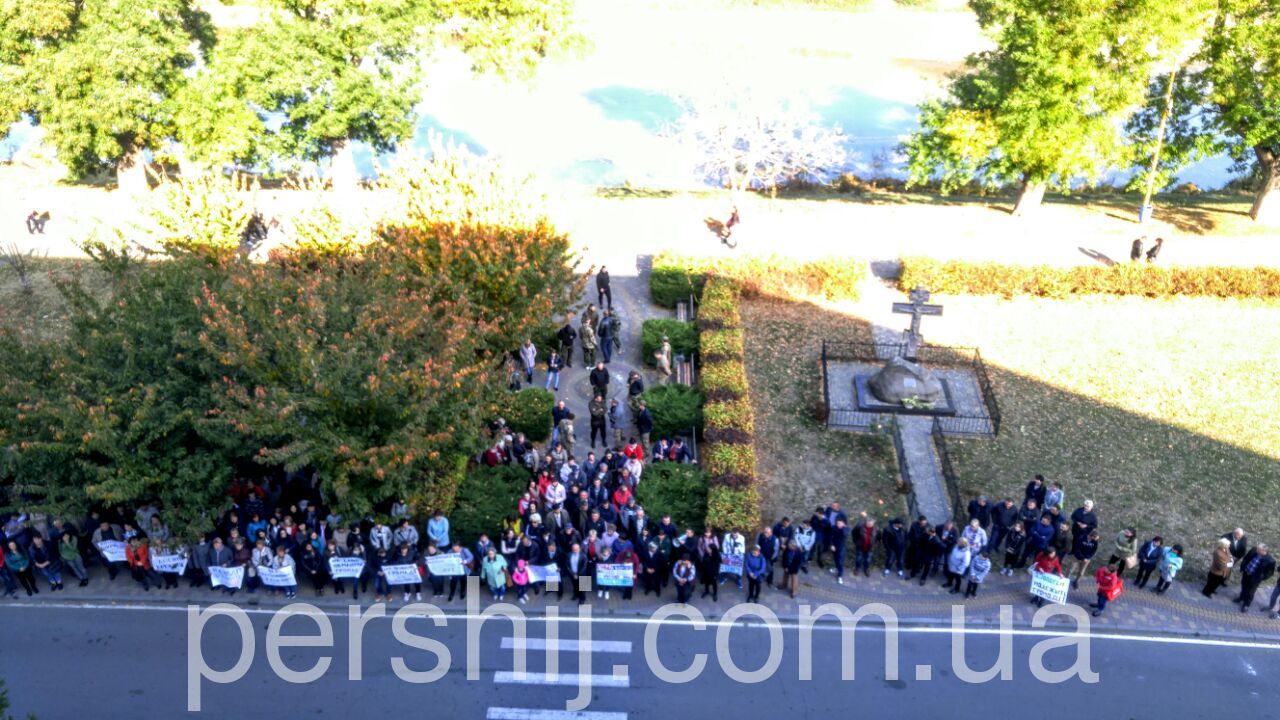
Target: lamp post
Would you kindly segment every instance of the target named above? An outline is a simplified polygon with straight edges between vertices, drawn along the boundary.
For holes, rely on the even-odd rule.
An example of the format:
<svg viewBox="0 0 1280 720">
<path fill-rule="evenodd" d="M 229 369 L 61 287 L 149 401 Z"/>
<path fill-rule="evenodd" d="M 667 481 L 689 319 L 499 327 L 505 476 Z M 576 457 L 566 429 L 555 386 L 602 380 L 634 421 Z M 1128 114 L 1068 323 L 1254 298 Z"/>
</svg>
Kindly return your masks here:
<svg viewBox="0 0 1280 720">
<path fill-rule="evenodd" d="M 1151 201 L 1154 191 L 1158 168 L 1167 122 L 1172 110 L 1174 88 L 1178 72 L 1176 68 L 1170 74 L 1165 100 L 1165 106 L 1160 119 L 1157 132 L 1156 144 L 1153 154 L 1144 199 L 1139 212 L 1139 223 L 1143 224 L 1151 217 L 1153 209 L 1151 205 Z"/>
</svg>

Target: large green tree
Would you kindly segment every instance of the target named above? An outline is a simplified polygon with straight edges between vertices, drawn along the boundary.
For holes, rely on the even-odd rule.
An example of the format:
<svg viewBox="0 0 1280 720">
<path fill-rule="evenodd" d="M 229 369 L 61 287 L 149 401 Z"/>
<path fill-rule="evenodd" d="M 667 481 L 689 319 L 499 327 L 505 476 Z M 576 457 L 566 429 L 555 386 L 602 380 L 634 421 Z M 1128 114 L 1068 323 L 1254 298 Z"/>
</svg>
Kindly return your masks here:
<svg viewBox="0 0 1280 720">
<path fill-rule="evenodd" d="M 412 132 L 415 106 L 420 99 L 424 65 L 436 49 L 446 45 L 466 51 L 476 70 L 524 76 L 542 57 L 576 38 L 569 26 L 571 0 L 267 0 L 259 23 L 228 31 L 205 72 L 192 83 L 189 93 L 200 97 L 181 118 L 182 138 L 198 158 L 214 162 L 310 161 L 327 162 L 335 185 L 351 188 L 356 180 L 351 144 L 361 141 L 378 153 L 390 151 Z"/>
<path fill-rule="evenodd" d="M 1280 224 L 1280 153 L 1280 4 L 1272 0 L 1216 0 L 1216 13 L 1200 49 L 1177 75 L 1157 180 L 1158 185 L 1166 184 L 1180 167 L 1207 156 L 1227 152 L 1236 161 L 1238 170 L 1251 170 L 1256 174 L 1258 185 L 1250 216 L 1266 224 Z M 1134 118 L 1129 127 L 1137 141 L 1139 164 L 1145 160 L 1158 137 L 1169 79 L 1165 77 L 1154 83 L 1149 94 L 1152 100 Z"/>
<path fill-rule="evenodd" d="M 146 189 L 144 151 L 159 149 L 174 136 L 177 98 L 188 79 L 187 71 L 197 62 L 198 50 L 209 46 L 213 38 L 209 18 L 190 0 L 0 0 L 0 120 L 7 124 L 25 118 L 44 128 L 61 162 L 78 176 L 114 169 L 121 189 Z"/>
<path fill-rule="evenodd" d="M 970 0 L 982 27 L 995 43 L 995 49 L 968 56 L 965 69 L 951 79 L 945 98 L 921 105 L 920 128 L 905 144 L 912 184 L 938 179 L 944 192 L 976 179 L 994 187 L 1016 183 L 1022 187 L 1014 214 L 1024 214 L 1038 207 L 1048 187 L 1068 188 L 1073 181 L 1094 179 L 1128 159 L 1120 126 L 1133 107 L 1142 103 L 1153 68 L 1163 57 L 1175 52 L 1201 24 L 1206 10 L 1204 0 L 1170 3 L 1160 0 Z"/>
</svg>

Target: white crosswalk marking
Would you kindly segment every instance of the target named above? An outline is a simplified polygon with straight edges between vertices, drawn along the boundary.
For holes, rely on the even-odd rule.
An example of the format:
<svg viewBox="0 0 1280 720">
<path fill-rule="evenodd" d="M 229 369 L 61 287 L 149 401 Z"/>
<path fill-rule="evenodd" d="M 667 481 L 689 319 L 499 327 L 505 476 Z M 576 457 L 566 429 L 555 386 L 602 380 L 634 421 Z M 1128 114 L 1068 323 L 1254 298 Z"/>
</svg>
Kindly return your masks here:
<svg viewBox="0 0 1280 720">
<path fill-rule="evenodd" d="M 632 652 L 632 643 L 625 641 L 589 641 L 585 643 L 577 640 L 559 640 L 549 641 L 543 638 L 520 638 L 504 637 L 500 645 L 503 650 L 523 649 L 530 650 L 547 650 L 549 646 L 555 651 L 574 652 L 580 651 L 584 645 L 589 652 L 598 653 L 615 653 L 628 654 Z"/>
<path fill-rule="evenodd" d="M 548 673 L 497 671 L 494 677 L 494 683 L 502 684 L 548 685 L 576 687 L 590 681 L 591 687 L 602 688 L 630 688 L 629 677 L 625 676 L 617 677 L 610 675 L 586 675 L 562 673 Z"/>
<path fill-rule="evenodd" d="M 601 712 L 587 711 L 575 712 L 560 710 L 508 708 L 489 708 L 486 716 L 487 720 L 626 720 L 628 714 L 617 712 Z"/>
</svg>

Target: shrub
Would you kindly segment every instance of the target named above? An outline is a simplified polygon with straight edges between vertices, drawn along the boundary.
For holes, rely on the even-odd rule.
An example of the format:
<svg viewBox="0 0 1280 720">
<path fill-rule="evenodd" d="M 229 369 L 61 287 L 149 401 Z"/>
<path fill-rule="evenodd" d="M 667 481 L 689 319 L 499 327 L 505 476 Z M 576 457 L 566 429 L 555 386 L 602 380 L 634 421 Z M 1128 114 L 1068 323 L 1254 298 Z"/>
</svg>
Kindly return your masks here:
<svg viewBox="0 0 1280 720">
<path fill-rule="evenodd" d="M 748 391 L 748 382 L 744 367 L 741 362 L 721 362 L 707 364 L 702 368 L 699 380 L 703 389 L 709 400 L 714 399 L 718 400 L 733 399 L 740 397 L 745 397 Z"/>
<path fill-rule="evenodd" d="M 713 487 L 708 490 L 707 523 L 720 530 L 736 528 L 746 533 L 756 528 L 760 521 L 761 510 L 758 492 L 752 487 L 743 488 Z"/>
<path fill-rule="evenodd" d="M 739 288 L 733 281 L 717 277 L 709 280 L 704 289 L 701 303 L 698 308 L 698 323 L 703 330 L 734 329 L 742 327 L 739 309 Z"/>
<path fill-rule="evenodd" d="M 685 385 L 669 384 L 650 389 L 641 396 L 653 416 L 654 424 L 653 437 L 668 437 L 693 431 L 700 434 L 703 422 L 702 409 L 705 397 L 696 389 Z"/>
<path fill-rule="evenodd" d="M 749 435 L 754 432 L 754 420 L 753 411 L 749 399 L 744 397 L 735 401 L 727 401 L 709 402 L 703 409 L 705 427 L 709 429 L 735 429 L 743 431 Z"/>
<path fill-rule="evenodd" d="M 691 358 L 699 350 L 699 336 L 693 323 L 669 318 L 659 319 L 647 319 L 642 324 L 642 355 L 648 365 L 655 366 L 654 354 L 661 349 L 663 335 L 667 336 L 671 344 L 673 357 L 679 353 Z"/>
<path fill-rule="evenodd" d="M 651 298 L 655 304 L 663 307 L 674 308 L 676 304 L 683 301 L 687 302 L 691 295 L 696 296 L 701 294 L 704 277 L 703 272 L 691 273 L 688 269 L 668 264 L 660 264 L 656 258 L 649 279 Z"/>
<path fill-rule="evenodd" d="M 529 339 L 532 339 L 537 349 L 537 362 L 540 367 L 545 367 L 545 361 L 549 356 L 552 349 L 559 350 L 560 345 L 557 333 L 561 326 L 551 322 L 548 322 L 539 326 L 530 333 Z"/>
<path fill-rule="evenodd" d="M 709 444 L 703 446 L 701 461 L 709 476 L 711 484 L 730 484 L 723 481 L 722 476 L 733 476 L 754 478 L 756 474 L 756 465 L 754 451 L 750 445 L 734 444 Z"/>
<path fill-rule="evenodd" d="M 529 440 L 536 443 L 544 442 L 551 435 L 551 411 L 555 403 L 555 394 L 541 388 L 532 387 L 515 392 L 505 393 L 499 401 L 499 416 L 503 418 L 513 433 L 524 433 Z"/>
<path fill-rule="evenodd" d="M 489 533 L 491 537 L 500 529 L 502 520 L 508 515 L 515 513 L 520 496 L 528 486 L 530 474 L 524 467 L 501 465 L 493 468 L 481 466 L 472 469 L 463 479 L 458 491 L 458 500 L 449 519 L 452 531 L 467 545 L 473 544 L 481 533 Z"/>
<path fill-rule="evenodd" d="M 421 492 L 411 499 L 411 506 L 416 514 L 425 515 L 437 509 L 448 515 L 455 509 L 459 489 L 465 478 L 469 460 L 466 455 L 458 455 L 444 461 L 439 472 L 430 477 L 423 485 Z"/>
<path fill-rule="evenodd" d="M 659 462 L 646 465 L 641 482 L 637 488 L 637 499 L 653 522 L 658 522 L 664 514 L 670 514 L 675 524 L 680 527 L 701 527 L 705 525 L 707 512 L 708 490 L 702 470 L 696 465 Z"/>
<path fill-rule="evenodd" d="M 728 361 L 736 361 L 741 362 L 744 358 L 744 337 L 742 329 L 731 329 L 715 330 L 709 329 L 702 333 L 699 342 L 701 359 L 706 364 Z"/>
<path fill-rule="evenodd" d="M 928 258 L 910 257 L 902 259 L 902 271 L 898 283 L 903 290 L 921 286 L 938 293 L 1013 296 L 1024 295 L 1057 298 L 1079 295 L 1097 294 L 1159 297 L 1175 295 L 1249 298 L 1254 297 L 1280 297 L 1280 269 L 1269 268 L 1160 266 L 1141 263 L 1121 263 L 1110 266 L 1093 265 L 1068 267 L 1011 265 L 954 261 L 940 261 Z"/>
</svg>

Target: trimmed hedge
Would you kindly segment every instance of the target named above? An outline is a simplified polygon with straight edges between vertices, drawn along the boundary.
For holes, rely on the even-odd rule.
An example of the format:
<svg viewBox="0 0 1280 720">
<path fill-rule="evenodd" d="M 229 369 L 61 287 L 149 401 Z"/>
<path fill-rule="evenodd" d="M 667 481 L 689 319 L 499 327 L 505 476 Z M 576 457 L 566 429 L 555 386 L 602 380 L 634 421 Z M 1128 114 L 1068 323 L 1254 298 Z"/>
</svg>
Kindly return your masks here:
<svg viewBox="0 0 1280 720">
<path fill-rule="evenodd" d="M 738 529 L 746 534 L 754 530 L 760 522 L 761 510 L 761 500 L 755 487 L 737 488 L 720 486 L 710 488 L 708 493 L 707 520 L 708 524 L 721 530 Z"/>
<path fill-rule="evenodd" d="M 551 434 L 551 412 L 556 402 L 554 393 L 541 388 L 532 387 L 514 392 L 509 392 L 503 395 L 498 404 L 498 413 L 506 422 L 513 433 L 524 433 L 529 440 L 536 443 L 544 442 Z"/>
<path fill-rule="evenodd" d="M 711 484 L 742 484 L 738 481 L 725 482 L 724 477 L 739 477 L 754 478 L 756 473 L 756 463 L 753 449 L 750 445 L 737 444 L 706 443 L 702 449 L 702 463 L 711 477 Z"/>
<path fill-rule="evenodd" d="M 1280 297 L 1280 269 L 1269 268 L 1164 266 L 1141 263 L 1119 263 L 1110 266 L 1094 265 L 1063 267 L 1040 265 L 1030 266 L 936 260 L 931 258 L 903 257 L 898 286 L 904 291 L 921 285 L 933 292 L 948 294 L 998 295 L 1008 298 L 1021 295 L 1057 298 L 1079 295 L 1133 295 L 1151 297 L 1182 296 L 1204 296 L 1230 298 Z"/>
<path fill-rule="evenodd" d="M 743 330 L 735 328 L 718 330 L 709 329 L 702 333 L 699 340 L 700 350 L 700 357 L 705 365 L 722 362 L 733 361 L 741 362 L 745 355 Z"/>
<path fill-rule="evenodd" d="M 735 429 L 740 430 L 749 435 L 754 434 L 754 417 L 750 399 L 745 396 L 735 401 L 718 401 L 708 402 L 703 409 L 704 425 L 707 430 L 716 429 Z"/>
<path fill-rule="evenodd" d="M 690 291 L 700 294 L 705 277 L 713 274 L 738 281 L 746 294 L 760 294 L 782 297 L 819 297 L 831 300 L 856 300 L 859 296 L 861 284 L 866 275 L 867 267 L 865 261 L 849 258 L 830 258 L 805 262 L 783 257 L 742 255 L 729 258 L 692 257 L 662 252 L 654 258 L 650 282 L 651 295 L 655 303 L 668 307 L 688 297 Z"/>
<path fill-rule="evenodd" d="M 652 437 L 668 437 L 693 431 L 701 436 L 703 422 L 703 406 L 705 399 L 702 393 L 695 388 L 674 383 L 651 388 L 641 395 L 641 399 L 645 402 L 653 417 L 654 425 Z"/>
<path fill-rule="evenodd" d="M 699 378 L 703 391 L 709 401 L 722 401 L 745 397 L 748 391 L 748 382 L 743 364 L 740 360 L 733 362 L 721 362 L 703 365 Z"/>
<path fill-rule="evenodd" d="M 426 481 L 417 497 L 411 498 L 411 507 L 416 515 L 427 515 L 437 509 L 448 515 L 454 510 L 460 486 L 465 479 L 469 458 L 464 454 L 443 461 L 441 471 L 435 474 Z"/>
<path fill-rule="evenodd" d="M 708 282 L 704 290 L 698 309 L 697 321 L 701 330 L 741 329 L 741 319 L 739 309 L 740 288 L 734 281 L 715 278 L 713 282 Z"/>
<path fill-rule="evenodd" d="M 703 527 L 706 522 L 708 499 L 708 490 L 702 469 L 696 465 L 667 462 L 657 462 L 645 465 L 641 481 L 636 490 L 638 503 L 643 506 L 652 522 L 659 522 L 664 514 L 670 514 L 677 527 Z"/>
<path fill-rule="evenodd" d="M 655 353 L 661 350 L 663 335 L 668 337 L 672 347 L 673 363 L 675 355 L 680 354 L 690 357 L 697 353 L 699 348 L 699 337 L 694 323 L 668 318 L 646 319 L 642 324 L 642 353 L 645 364 L 656 367 Z"/>
<path fill-rule="evenodd" d="M 472 545 L 481 533 L 488 533 L 492 539 L 501 526 L 502 521 L 508 514 L 515 514 L 518 502 L 530 480 L 530 472 L 522 466 L 500 465 L 493 468 L 478 466 L 466 474 L 462 481 L 457 494 L 458 500 L 449 519 L 452 531 L 467 546 Z"/>
</svg>

